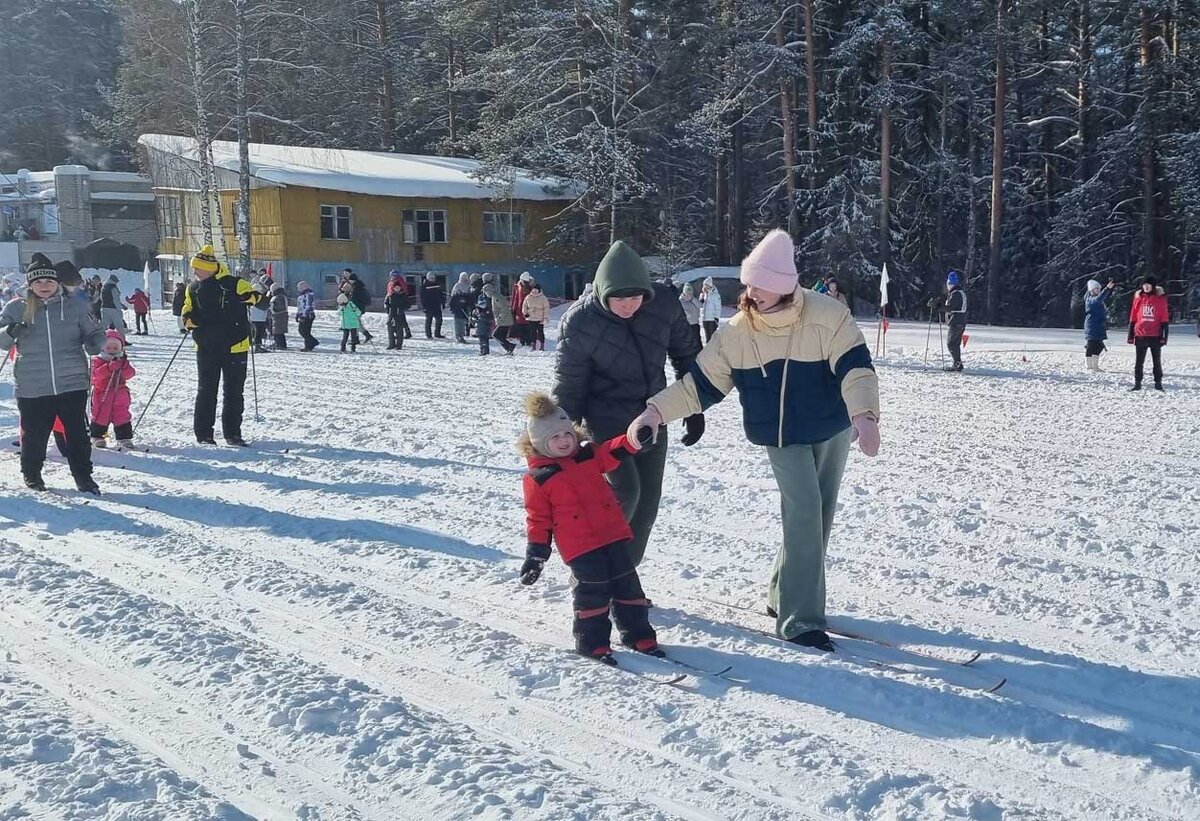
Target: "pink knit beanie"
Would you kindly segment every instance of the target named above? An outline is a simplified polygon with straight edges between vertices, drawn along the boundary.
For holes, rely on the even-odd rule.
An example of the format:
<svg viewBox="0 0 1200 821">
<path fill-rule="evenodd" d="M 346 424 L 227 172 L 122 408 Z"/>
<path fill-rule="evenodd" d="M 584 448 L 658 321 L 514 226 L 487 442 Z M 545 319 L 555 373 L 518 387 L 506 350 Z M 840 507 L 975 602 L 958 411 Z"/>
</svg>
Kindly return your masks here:
<svg viewBox="0 0 1200 821">
<path fill-rule="evenodd" d="M 794 246 L 788 233 L 780 229 L 773 229 L 763 239 L 742 262 L 740 279 L 743 284 L 756 287 L 768 292 L 778 294 L 792 294 L 798 285 L 798 276 L 795 265 Z"/>
</svg>

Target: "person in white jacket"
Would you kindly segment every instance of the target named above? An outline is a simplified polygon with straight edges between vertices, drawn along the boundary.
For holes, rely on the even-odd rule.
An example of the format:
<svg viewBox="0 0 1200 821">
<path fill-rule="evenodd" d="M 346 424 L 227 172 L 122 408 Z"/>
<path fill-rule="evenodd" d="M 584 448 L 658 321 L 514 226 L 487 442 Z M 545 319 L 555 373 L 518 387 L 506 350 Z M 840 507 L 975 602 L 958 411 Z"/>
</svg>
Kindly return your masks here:
<svg viewBox="0 0 1200 821">
<path fill-rule="evenodd" d="M 707 277 L 703 282 L 700 299 L 703 303 L 703 309 L 702 316 L 706 342 L 712 339 L 717 330 L 722 314 L 722 304 L 719 292 L 712 277 Z"/>
</svg>

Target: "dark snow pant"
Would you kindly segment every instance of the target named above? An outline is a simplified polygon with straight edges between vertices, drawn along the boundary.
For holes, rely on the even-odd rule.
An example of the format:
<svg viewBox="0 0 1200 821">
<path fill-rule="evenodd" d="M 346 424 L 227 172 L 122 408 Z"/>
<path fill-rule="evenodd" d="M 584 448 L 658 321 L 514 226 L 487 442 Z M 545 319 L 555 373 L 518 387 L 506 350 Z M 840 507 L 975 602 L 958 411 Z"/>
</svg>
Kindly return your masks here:
<svg viewBox="0 0 1200 821">
<path fill-rule="evenodd" d="M 545 334 L 544 323 L 530 321 L 527 326 L 530 340 L 530 345 L 535 349 L 545 350 Z"/>
<path fill-rule="evenodd" d="M 846 430 L 826 441 L 813 444 L 797 444 L 782 448 L 768 447 L 767 452 L 780 491 L 783 528 L 783 540 L 775 562 L 768 591 L 768 604 L 777 614 L 776 632 L 783 639 L 793 638 L 806 631 L 826 628 L 825 555 L 834 519 L 842 477 L 850 446 L 850 431 Z"/>
<path fill-rule="evenodd" d="M 668 428 L 664 426 L 659 428 L 656 444 L 648 445 L 635 455 L 622 461 L 617 469 L 609 473 L 607 477 L 633 533 L 633 537 L 626 545 L 632 565 L 637 568 L 644 557 L 649 539 L 658 513 L 668 448 Z"/>
<path fill-rule="evenodd" d="M 359 336 L 358 329 L 346 329 L 342 329 L 341 351 L 345 352 L 347 348 L 347 342 L 349 342 L 351 352 L 355 352 L 359 343 Z"/>
<path fill-rule="evenodd" d="M 20 459 L 22 474 L 29 475 L 40 472 L 44 463 L 49 439 L 56 419 L 61 419 L 65 432 L 65 443 L 59 443 L 60 449 L 66 448 L 65 453 L 72 475 L 77 479 L 92 477 L 93 472 L 87 415 L 88 391 L 83 390 L 32 398 L 17 399 L 22 434 Z"/>
<path fill-rule="evenodd" d="M 1103 340 L 1087 340 L 1085 347 L 1085 355 L 1089 357 L 1094 356 L 1098 356 L 1107 349 Z"/>
<path fill-rule="evenodd" d="M 442 337 L 443 314 L 440 310 L 436 312 L 427 312 L 425 319 L 425 334 L 427 338 Z"/>
<path fill-rule="evenodd" d="M 304 350 L 308 351 L 314 349 L 320 343 L 312 333 L 312 327 L 314 322 L 314 318 L 302 318 L 297 321 L 298 330 L 304 341 Z"/>
<path fill-rule="evenodd" d="M 149 335 L 148 320 L 148 315 L 144 313 L 135 313 L 135 326 L 137 335 Z"/>
<path fill-rule="evenodd" d="M 287 350 L 287 339 L 286 334 L 277 333 L 273 335 L 275 349 L 280 350 Z"/>
<path fill-rule="evenodd" d="M 528 322 L 514 323 L 513 330 L 518 342 L 522 346 L 528 346 L 531 340 L 530 331 L 530 326 Z"/>
<path fill-rule="evenodd" d="M 1163 374 L 1161 359 L 1161 340 L 1157 337 L 1136 337 L 1135 342 L 1135 385 L 1140 386 L 1143 382 L 1146 353 L 1149 349 L 1152 359 L 1152 373 L 1156 385 L 1161 385 Z"/>
<path fill-rule="evenodd" d="M 120 424 L 113 424 L 114 438 L 119 441 L 124 440 L 129 440 L 133 438 L 133 428 L 132 421 Z M 109 426 L 91 422 L 89 426 L 89 432 L 92 438 L 96 439 L 105 437 L 107 433 Z"/>
<path fill-rule="evenodd" d="M 254 346 L 262 348 L 267 334 L 267 323 L 263 321 L 261 322 L 253 322 L 254 330 Z"/>
<path fill-rule="evenodd" d="M 948 327 L 947 347 L 955 367 L 961 366 L 961 356 L 962 338 L 967 326 L 954 323 L 950 323 Z"/>
<path fill-rule="evenodd" d="M 715 320 L 706 320 L 703 324 L 705 335 L 705 342 L 710 341 L 718 329 L 719 321 Z"/>
<path fill-rule="evenodd" d="M 702 328 L 701 324 L 694 324 L 689 327 L 692 327 L 697 335 L 698 342 L 703 346 L 704 340 L 702 333 Z"/>
<path fill-rule="evenodd" d="M 241 438 L 244 406 L 244 387 L 247 374 L 248 352 L 232 353 L 227 350 L 208 351 L 202 348 L 197 351 L 198 387 L 194 412 L 194 433 L 197 439 L 213 437 L 216 414 L 218 384 L 222 384 L 223 403 L 222 410 L 222 433 L 225 438 Z"/>
<path fill-rule="evenodd" d="M 404 337 L 402 326 L 394 319 L 388 321 L 387 325 L 388 339 L 388 349 L 402 349 Z"/>
<path fill-rule="evenodd" d="M 657 645 L 655 632 L 648 620 L 648 603 L 637 573 L 629 559 L 626 543 L 617 542 L 585 553 L 569 563 L 574 578 L 573 597 L 574 616 L 573 629 L 577 652 L 589 656 L 601 655 L 609 651 L 612 622 L 616 624 L 622 644 L 641 650 L 653 649 Z"/>
<path fill-rule="evenodd" d="M 510 352 L 516 348 L 516 345 L 509 340 L 509 334 L 512 326 L 496 326 L 493 336 L 502 346 L 505 350 Z"/>
</svg>

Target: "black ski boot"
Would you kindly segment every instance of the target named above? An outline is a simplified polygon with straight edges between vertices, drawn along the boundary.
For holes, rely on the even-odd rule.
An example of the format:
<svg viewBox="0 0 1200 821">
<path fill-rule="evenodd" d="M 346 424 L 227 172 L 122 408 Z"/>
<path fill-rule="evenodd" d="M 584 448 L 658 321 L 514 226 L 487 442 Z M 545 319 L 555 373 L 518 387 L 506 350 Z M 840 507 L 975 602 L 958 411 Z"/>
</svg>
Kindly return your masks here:
<svg viewBox="0 0 1200 821">
<path fill-rule="evenodd" d="M 1140 382 L 1136 382 L 1129 390 L 1130 392 L 1137 391 L 1142 391 L 1142 386 Z"/>
<path fill-rule="evenodd" d="M 1155 382 L 1154 389 L 1157 391 L 1163 392 L 1164 390 L 1161 380 L 1156 380 Z"/>
<path fill-rule="evenodd" d="M 225 444 L 229 446 L 242 447 L 242 448 L 249 447 L 248 443 L 240 436 L 228 436 L 224 438 Z"/>
<path fill-rule="evenodd" d="M 74 478 L 76 487 L 79 491 L 88 493 L 99 496 L 101 493 L 99 486 L 91 476 L 78 476 Z"/>
<path fill-rule="evenodd" d="M 215 440 L 211 434 L 207 436 L 197 436 L 197 443 L 203 445 L 214 445 L 216 444 Z"/>
<path fill-rule="evenodd" d="M 800 646 L 819 650 L 825 652 L 834 652 L 835 647 L 828 635 L 824 630 L 810 630 L 786 640 Z"/>
<path fill-rule="evenodd" d="M 41 476 L 40 471 L 29 473 L 23 474 L 25 486 L 29 489 L 41 492 L 47 490 L 46 486 Z"/>
</svg>

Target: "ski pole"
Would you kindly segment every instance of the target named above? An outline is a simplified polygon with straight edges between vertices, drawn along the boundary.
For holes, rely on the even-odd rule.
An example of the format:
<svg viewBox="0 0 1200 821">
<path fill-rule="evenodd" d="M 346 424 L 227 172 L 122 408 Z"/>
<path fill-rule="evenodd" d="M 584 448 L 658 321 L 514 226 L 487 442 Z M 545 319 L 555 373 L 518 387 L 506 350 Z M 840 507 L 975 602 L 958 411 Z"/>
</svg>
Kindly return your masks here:
<svg viewBox="0 0 1200 821">
<path fill-rule="evenodd" d="M 938 320 L 939 332 L 939 367 L 945 369 L 945 363 L 944 359 L 945 353 L 945 348 L 943 336 L 943 325 L 942 318 L 939 314 Z"/>
<path fill-rule="evenodd" d="M 927 369 L 928 365 L 928 359 L 930 342 L 933 320 L 934 310 L 931 306 L 929 320 L 927 327 L 927 337 L 924 358 L 924 368 Z"/>
<path fill-rule="evenodd" d="M 184 343 L 190 334 L 190 330 L 185 328 L 185 332 L 181 338 L 180 342 L 156 386 L 141 413 L 133 429 L 136 432 L 163 383 Z"/>
<path fill-rule="evenodd" d="M 259 411 L 259 406 L 257 388 L 255 357 L 255 349 L 258 343 L 253 341 L 250 347 L 250 356 L 252 376 L 252 384 L 255 412 L 254 418 L 256 422 L 262 421 Z"/>
<path fill-rule="evenodd" d="M 115 400 L 114 390 L 116 381 L 123 367 L 123 366 L 111 374 L 103 396 L 97 402 L 97 398 L 93 393 L 92 400 L 94 405 L 102 408 L 104 400 L 108 399 L 109 409 L 106 426 L 105 436 L 107 436 L 107 426 L 112 423 L 112 410 Z M 93 407 L 93 421 L 98 423 L 100 415 L 94 412 L 97 408 Z"/>
</svg>

